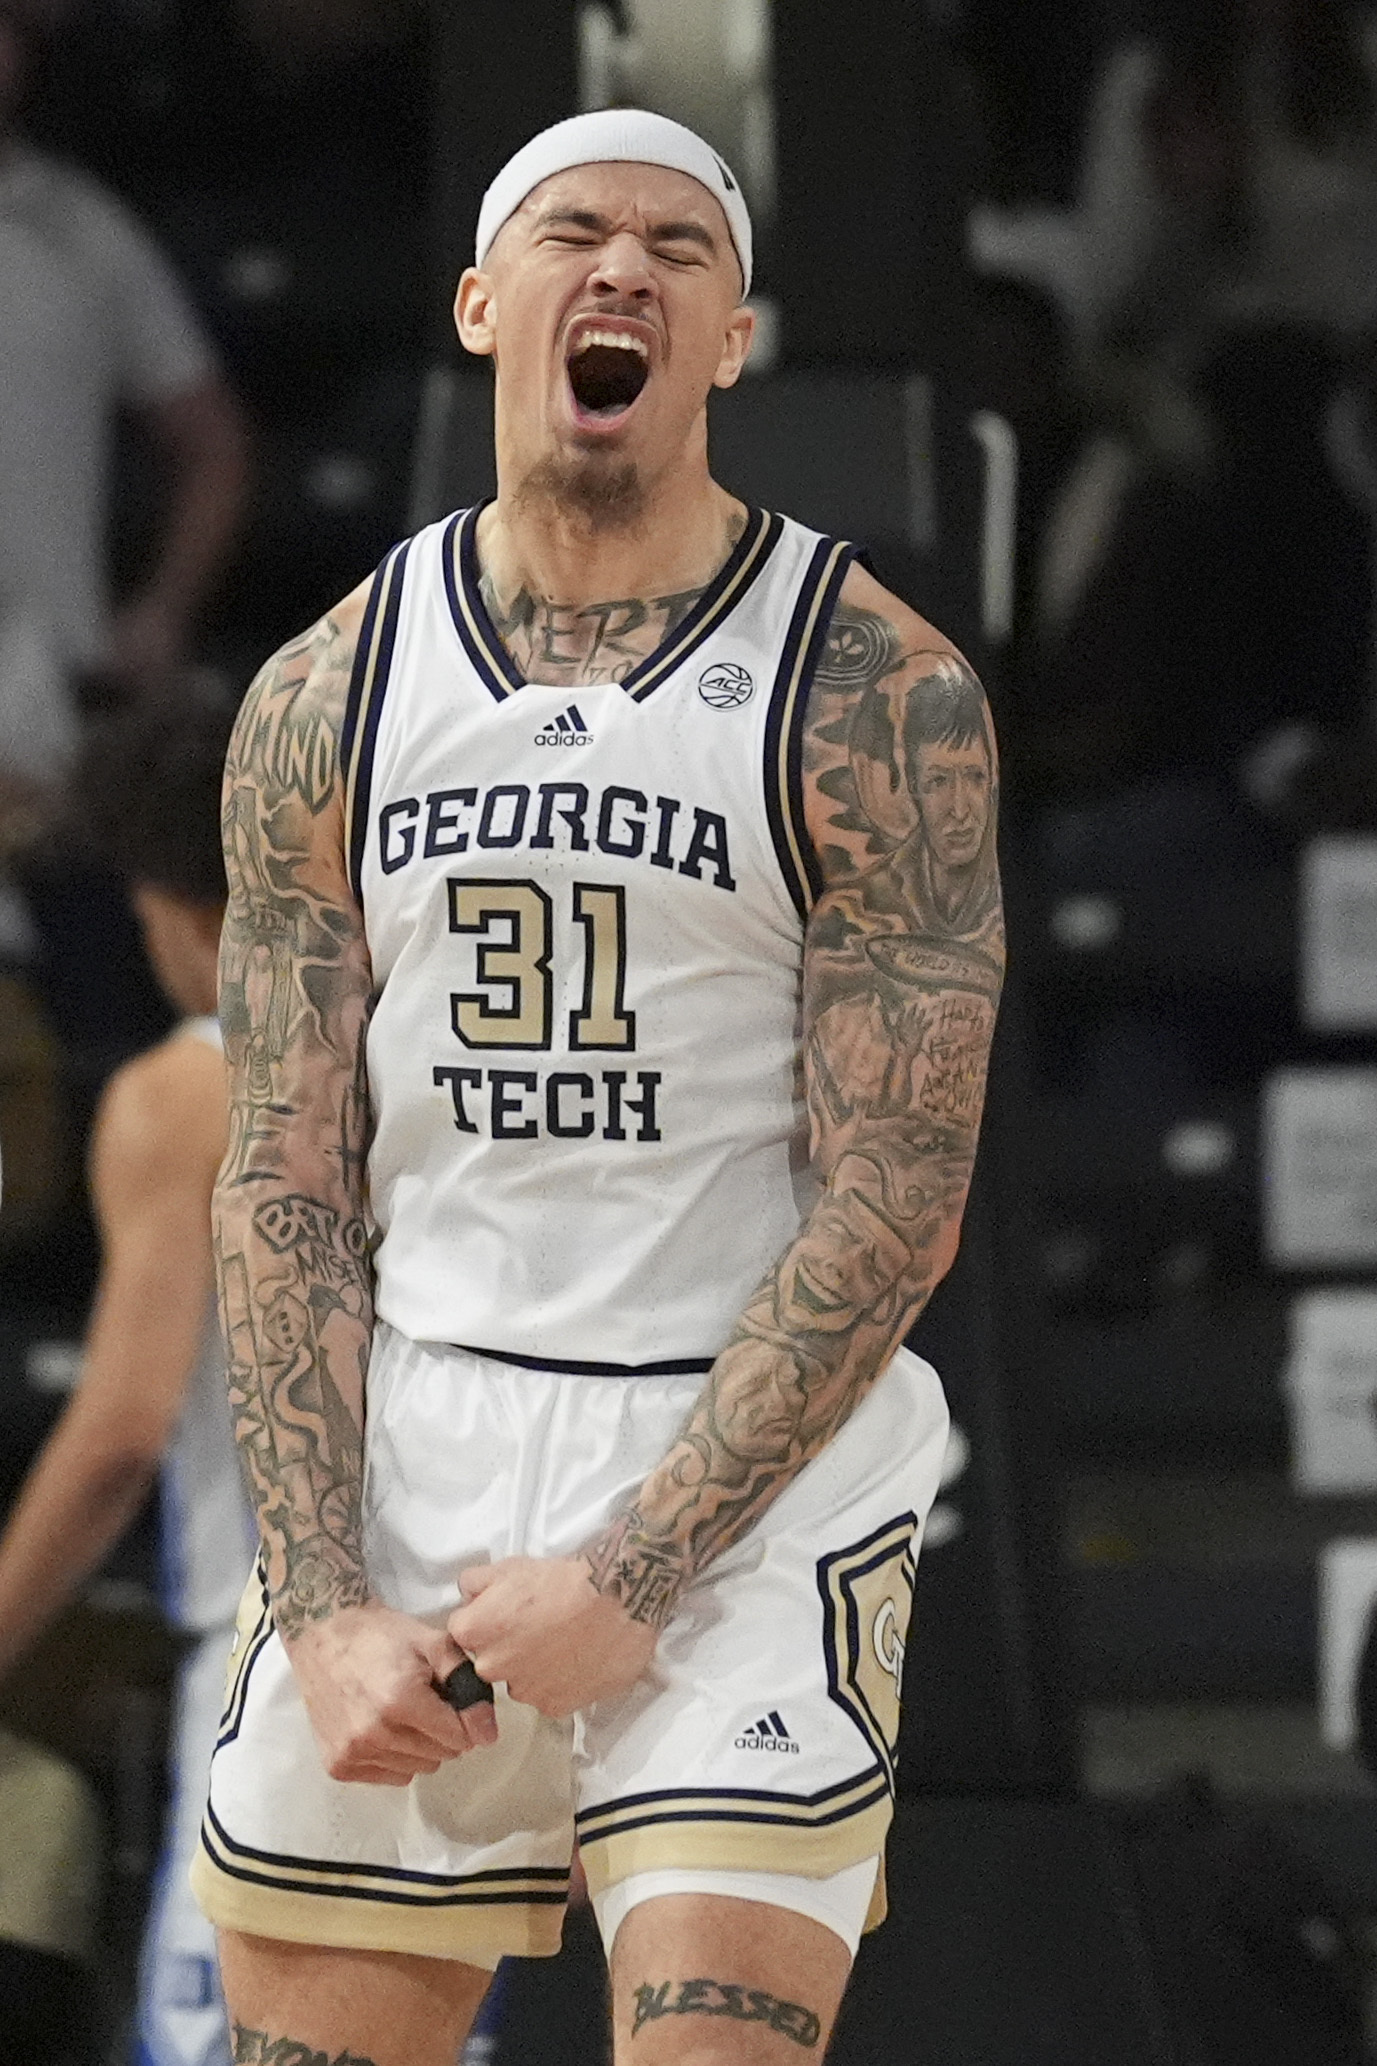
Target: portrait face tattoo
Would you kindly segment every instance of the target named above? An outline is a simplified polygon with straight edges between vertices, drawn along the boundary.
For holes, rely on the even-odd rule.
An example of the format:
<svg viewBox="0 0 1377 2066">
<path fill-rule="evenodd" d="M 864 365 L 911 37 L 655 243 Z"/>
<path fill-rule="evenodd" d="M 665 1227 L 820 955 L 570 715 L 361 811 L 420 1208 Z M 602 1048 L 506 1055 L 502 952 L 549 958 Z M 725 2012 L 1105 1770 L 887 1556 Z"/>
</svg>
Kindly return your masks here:
<svg viewBox="0 0 1377 2066">
<path fill-rule="evenodd" d="M 824 1199 L 795 1245 L 793 1273 L 789 1293 L 790 1315 L 803 1327 L 827 1332 L 853 1326 L 857 1313 L 876 1305 L 899 1278 L 908 1256 L 903 1243 L 859 1190 L 847 1189 L 845 1206 Z"/>
<path fill-rule="evenodd" d="M 980 854 L 989 820 L 991 780 L 990 756 L 983 740 L 974 740 L 965 745 L 936 744 L 920 746 L 914 775 L 914 792 L 924 838 L 936 862 L 945 869 L 969 866 Z"/>
</svg>

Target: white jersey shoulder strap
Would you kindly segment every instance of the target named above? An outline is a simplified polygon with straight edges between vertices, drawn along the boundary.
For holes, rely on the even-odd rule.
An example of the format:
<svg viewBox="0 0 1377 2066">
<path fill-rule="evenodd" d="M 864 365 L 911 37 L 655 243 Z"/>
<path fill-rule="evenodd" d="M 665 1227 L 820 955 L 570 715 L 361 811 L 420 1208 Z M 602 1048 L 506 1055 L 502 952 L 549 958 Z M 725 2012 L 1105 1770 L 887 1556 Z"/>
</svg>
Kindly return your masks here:
<svg viewBox="0 0 1377 2066">
<path fill-rule="evenodd" d="M 806 828 L 803 786 L 803 739 L 810 687 L 845 578 L 857 551 L 849 542 L 819 535 L 797 592 L 774 680 L 765 729 L 765 801 L 772 838 L 785 880 L 800 917 L 805 920 L 823 891 L 821 868 Z"/>
<path fill-rule="evenodd" d="M 376 571 L 356 646 L 340 739 L 340 763 L 344 784 L 345 848 L 349 877 L 356 899 L 362 903 L 362 861 L 367 834 L 372 773 L 378 730 L 400 618 L 406 564 L 415 540 L 406 539 L 393 548 Z"/>
</svg>

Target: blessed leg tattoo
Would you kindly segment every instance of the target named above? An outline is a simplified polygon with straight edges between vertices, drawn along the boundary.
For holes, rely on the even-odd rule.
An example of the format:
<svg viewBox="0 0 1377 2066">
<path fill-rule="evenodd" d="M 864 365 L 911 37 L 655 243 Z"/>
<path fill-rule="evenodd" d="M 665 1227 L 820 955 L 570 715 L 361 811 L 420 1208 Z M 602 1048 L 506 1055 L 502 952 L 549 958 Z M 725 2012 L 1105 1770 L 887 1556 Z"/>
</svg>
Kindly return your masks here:
<svg viewBox="0 0 1377 2066">
<path fill-rule="evenodd" d="M 696 2016 L 729 2018 L 738 2022 L 762 2024 L 806 2050 L 817 2046 L 822 2030 L 818 2015 L 800 2004 L 784 2001 L 763 1990 L 703 1977 L 676 1982 L 672 1981 L 637 1986 L 631 2031 L 634 2038 L 648 2025 L 669 2016 Z"/>
</svg>

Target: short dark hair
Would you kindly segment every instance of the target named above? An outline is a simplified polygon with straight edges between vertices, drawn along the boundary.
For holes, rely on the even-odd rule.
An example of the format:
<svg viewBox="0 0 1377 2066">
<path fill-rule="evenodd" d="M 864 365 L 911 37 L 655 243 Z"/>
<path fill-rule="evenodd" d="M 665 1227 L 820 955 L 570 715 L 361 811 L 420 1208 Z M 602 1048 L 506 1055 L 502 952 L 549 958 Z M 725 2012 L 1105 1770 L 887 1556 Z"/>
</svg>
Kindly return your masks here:
<svg viewBox="0 0 1377 2066">
<path fill-rule="evenodd" d="M 911 756 L 923 745 L 964 746 L 977 741 L 989 752 L 990 742 L 985 720 L 982 690 L 968 670 L 958 662 L 951 662 L 942 673 L 930 675 L 907 698 L 904 719 L 904 741 Z"/>
<path fill-rule="evenodd" d="M 201 906 L 223 906 L 227 890 L 220 836 L 220 793 L 236 702 L 217 676 L 188 671 L 155 690 L 125 691 L 103 697 L 85 735 L 72 784 L 72 802 L 80 831 L 126 879 L 147 884 Z"/>
</svg>

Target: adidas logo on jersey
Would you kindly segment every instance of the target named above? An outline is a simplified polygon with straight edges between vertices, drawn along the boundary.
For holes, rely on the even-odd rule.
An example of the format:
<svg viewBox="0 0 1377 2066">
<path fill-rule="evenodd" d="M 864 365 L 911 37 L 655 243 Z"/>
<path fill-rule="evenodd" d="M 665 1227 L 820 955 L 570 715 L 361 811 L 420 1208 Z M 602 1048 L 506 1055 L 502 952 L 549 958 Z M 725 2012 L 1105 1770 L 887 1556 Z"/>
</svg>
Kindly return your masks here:
<svg viewBox="0 0 1377 2066">
<path fill-rule="evenodd" d="M 735 1739 L 735 1747 L 750 1750 L 799 1754 L 799 1745 L 791 1737 L 783 1721 L 777 1711 L 771 1711 L 769 1715 L 759 1720 Z"/>
<path fill-rule="evenodd" d="M 534 736 L 534 743 L 539 746 L 562 747 L 582 746 L 592 743 L 592 736 L 577 706 L 572 704 L 550 723 Z"/>
</svg>

